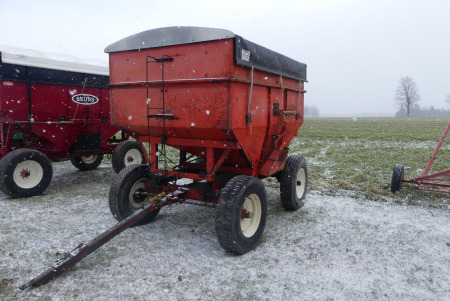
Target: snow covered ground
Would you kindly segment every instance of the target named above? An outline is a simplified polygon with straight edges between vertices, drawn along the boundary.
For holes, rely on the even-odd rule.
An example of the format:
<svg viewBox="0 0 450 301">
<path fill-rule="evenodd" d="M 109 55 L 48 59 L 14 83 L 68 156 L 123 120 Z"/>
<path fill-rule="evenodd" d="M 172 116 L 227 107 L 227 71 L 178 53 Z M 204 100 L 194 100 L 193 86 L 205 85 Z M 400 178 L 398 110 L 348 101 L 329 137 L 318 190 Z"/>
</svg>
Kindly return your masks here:
<svg viewBox="0 0 450 301">
<path fill-rule="evenodd" d="M 116 223 L 108 208 L 108 193 L 111 180 L 115 175 L 110 165 L 104 163 L 95 171 L 79 172 L 68 162 L 54 163 L 54 179 L 44 195 L 27 199 L 12 199 L 0 194 L 0 300 L 295 300 L 450 300 L 450 210 L 399 205 L 394 202 L 375 202 L 343 196 L 326 196 L 316 192 L 309 193 L 305 207 L 294 213 L 283 211 L 279 198 L 278 184 L 265 180 L 269 202 L 268 219 L 262 241 L 256 250 L 242 256 L 233 256 L 226 253 L 217 242 L 214 229 L 214 209 L 187 205 L 179 205 L 163 208 L 154 223 L 127 230 L 58 278 L 39 288 L 20 291 L 18 287 L 48 268 L 63 254 L 88 241 Z"/>
</svg>

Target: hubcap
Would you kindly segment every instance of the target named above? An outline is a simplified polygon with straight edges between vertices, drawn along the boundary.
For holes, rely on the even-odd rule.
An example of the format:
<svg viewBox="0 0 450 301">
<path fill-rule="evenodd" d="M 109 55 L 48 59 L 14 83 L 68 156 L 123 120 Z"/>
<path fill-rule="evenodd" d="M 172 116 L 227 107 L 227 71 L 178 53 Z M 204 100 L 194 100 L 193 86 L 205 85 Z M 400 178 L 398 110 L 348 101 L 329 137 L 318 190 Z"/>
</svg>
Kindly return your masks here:
<svg viewBox="0 0 450 301">
<path fill-rule="evenodd" d="M 306 183 L 306 173 L 304 168 L 300 168 L 299 172 L 297 173 L 296 184 L 296 194 L 298 199 L 300 199 L 303 195 L 305 191 Z"/>
<path fill-rule="evenodd" d="M 256 194 L 250 194 L 245 200 L 241 210 L 241 220 L 240 224 L 242 233 L 246 238 L 252 237 L 257 231 L 260 224 L 262 212 L 261 205 L 260 197 Z"/>
<path fill-rule="evenodd" d="M 141 192 L 145 192 L 145 184 L 146 180 L 147 179 L 143 178 L 135 182 L 130 191 L 129 198 L 129 203 L 131 208 L 135 211 L 141 208 L 142 208 L 142 206 L 145 202 L 151 196 L 147 195 L 144 196 L 138 194 Z"/>
<path fill-rule="evenodd" d="M 98 155 L 92 155 L 88 156 L 81 156 L 81 158 L 82 162 L 83 162 L 87 164 L 91 164 L 95 162 L 98 157 Z"/>
<path fill-rule="evenodd" d="M 142 162 L 142 156 L 140 152 L 136 149 L 131 149 L 126 153 L 125 158 L 125 166 L 133 165 L 134 164 L 138 164 Z"/>
<path fill-rule="evenodd" d="M 26 160 L 17 165 L 13 173 L 13 177 L 15 184 L 21 188 L 25 189 L 29 189 L 34 187 L 38 185 L 41 181 L 43 177 L 43 171 L 42 167 L 38 162 L 31 160 Z"/>
</svg>

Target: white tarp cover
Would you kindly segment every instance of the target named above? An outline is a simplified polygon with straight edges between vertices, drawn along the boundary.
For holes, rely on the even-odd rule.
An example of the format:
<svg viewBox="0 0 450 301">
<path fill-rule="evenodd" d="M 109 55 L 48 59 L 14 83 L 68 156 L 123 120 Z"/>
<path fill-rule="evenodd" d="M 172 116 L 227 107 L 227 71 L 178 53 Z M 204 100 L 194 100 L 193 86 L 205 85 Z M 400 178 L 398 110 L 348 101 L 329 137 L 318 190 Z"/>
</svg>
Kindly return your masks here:
<svg viewBox="0 0 450 301">
<path fill-rule="evenodd" d="M 8 46 L 4 45 L 0 45 L 1 61 L 3 63 L 14 64 L 26 66 L 35 67 L 58 70 L 77 72 L 101 75 L 109 75 L 108 63 L 100 60 L 81 59 L 71 55 L 48 53 L 30 49 L 26 49 Z"/>
</svg>

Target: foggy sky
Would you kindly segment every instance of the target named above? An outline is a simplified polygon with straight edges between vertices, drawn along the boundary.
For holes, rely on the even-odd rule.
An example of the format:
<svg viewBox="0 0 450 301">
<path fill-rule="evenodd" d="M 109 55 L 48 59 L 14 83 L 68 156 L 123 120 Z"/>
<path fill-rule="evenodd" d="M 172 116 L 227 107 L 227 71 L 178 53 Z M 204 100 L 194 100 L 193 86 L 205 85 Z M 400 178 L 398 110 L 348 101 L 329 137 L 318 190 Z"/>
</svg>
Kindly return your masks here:
<svg viewBox="0 0 450 301">
<path fill-rule="evenodd" d="M 149 29 L 170 26 L 195 26 L 214 27 L 227 29 L 251 41 L 295 59 L 308 65 L 308 82 L 306 86 L 305 104 L 318 107 L 322 116 L 393 116 L 397 109 L 393 100 L 400 77 L 408 76 L 416 81 L 421 98 L 420 107 L 450 108 L 445 102 L 445 96 L 450 93 L 450 1 L 444 0 L 335 0 L 315 0 L 269 1 L 265 0 L 237 1 L 170 0 L 158 1 L 149 0 L 109 1 L 0 0 L 0 44 L 56 53 L 69 54 L 83 58 L 107 60 L 104 47 L 127 36 Z"/>
</svg>

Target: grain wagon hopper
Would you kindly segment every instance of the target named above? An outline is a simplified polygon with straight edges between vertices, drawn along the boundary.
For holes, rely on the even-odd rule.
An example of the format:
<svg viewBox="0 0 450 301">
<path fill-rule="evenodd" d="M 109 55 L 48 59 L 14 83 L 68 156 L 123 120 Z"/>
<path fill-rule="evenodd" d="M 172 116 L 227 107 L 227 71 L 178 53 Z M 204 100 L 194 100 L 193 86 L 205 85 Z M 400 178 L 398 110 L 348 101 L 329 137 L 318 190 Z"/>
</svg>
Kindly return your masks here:
<svg viewBox="0 0 450 301">
<path fill-rule="evenodd" d="M 280 182 L 281 202 L 286 210 L 296 210 L 303 207 L 308 178 L 306 160 L 301 156 L 288 156 L 288 148 L 303 122 L 304 84 L 306 80 L 306 65 L 251 42 L 227 30 L 195 27 L 168 27 L 141 32 L 110 45 L 104 50 L 109 53 L 111 98 L 111 123 L 119 128 L 133 133 L 137 141 L 149 146 L 145 153 L 147 163 L 128 166 L 119 172 L 111 185 L 109 197 L 110 210 L 119 223 L 87 244 L 79 247 L 55 266 L 21 287 L 39 286 L 76 263 L 82 258 L 130 226 L 144 224 L 154 220 L 161 208 L 174 203 L 186 203 L 216 207 L 215 228 L 220 245 L 230 253 L 243 254 L 257 247 L 265 226 L 267 211 L 267 197 L 261 178 L 276 177 Z"/>
<path fill-rule="evenodd" d="M 302 157 L 288 157 L 288 146 L 303 122 L 303 106 L 304 84 L 306 80 L 306 65 L 251 42 L 227 30 L 191 27 L 169 27 L 142 32 L 119 41 L 105 48 L 110 57 L 111 111 L 111 122 L 118 127 L 137 134 L 138 141 L 150 143 L 148 165 L 135 165 L 123 169 L 112 184 L 110 196 L 110 210 L 119 221 L 128 216 L 150 197 L 162 192 L 170 193 L 185 187 L 187 192 L 171 201 L 178 202 L 198 201 L 202 204 L 217 204 L 216 230 L 220 245 L 232 253 L 243 254 L 255 248 L 263 231 L 267 209 L 265 187 L 259 179 L 270 176 L 276 176 L 281 182 L 281 200 L 286 209 L 295 210 L 302 206 L 307 184 L 306 163 Z M 171 165 L 167 145 L 178 150 L 178 160 Z M 140 223 L 152 221 L 158 212 L 158 207 Z M 186 179 L 190 179 L 190 184 L 180 185 Z"/>
<path fill-rule="evenodd" d="M 112 153 L 118 142 L 125 140 L 128 136 L 124 134 L 120 140 L 111 136 L 119 132 L 119 128 L 110 125 L 109 80 L 107 67 L 84 62 L 70 56 L 49 54 L 31 50 L 0 46 L 0 127 L 1 131 L 0 152 L 0 189 L 6 194 L 13 197 L 27 197 L 39 194 L 47 188 L 52 178 L 52 167 L 50 161 L 66 159 L 70 158 L 73 165 L 81 170 L 95 169 L 101 163 L 103 155 Z M 137 147 L 131 140 L 124 147 L 129 149 L 130 143 Z M 117 152 L 123 155 L 123 148 Z M 121 162 L 116 158 L 116 165 Z"/>
</svg>

